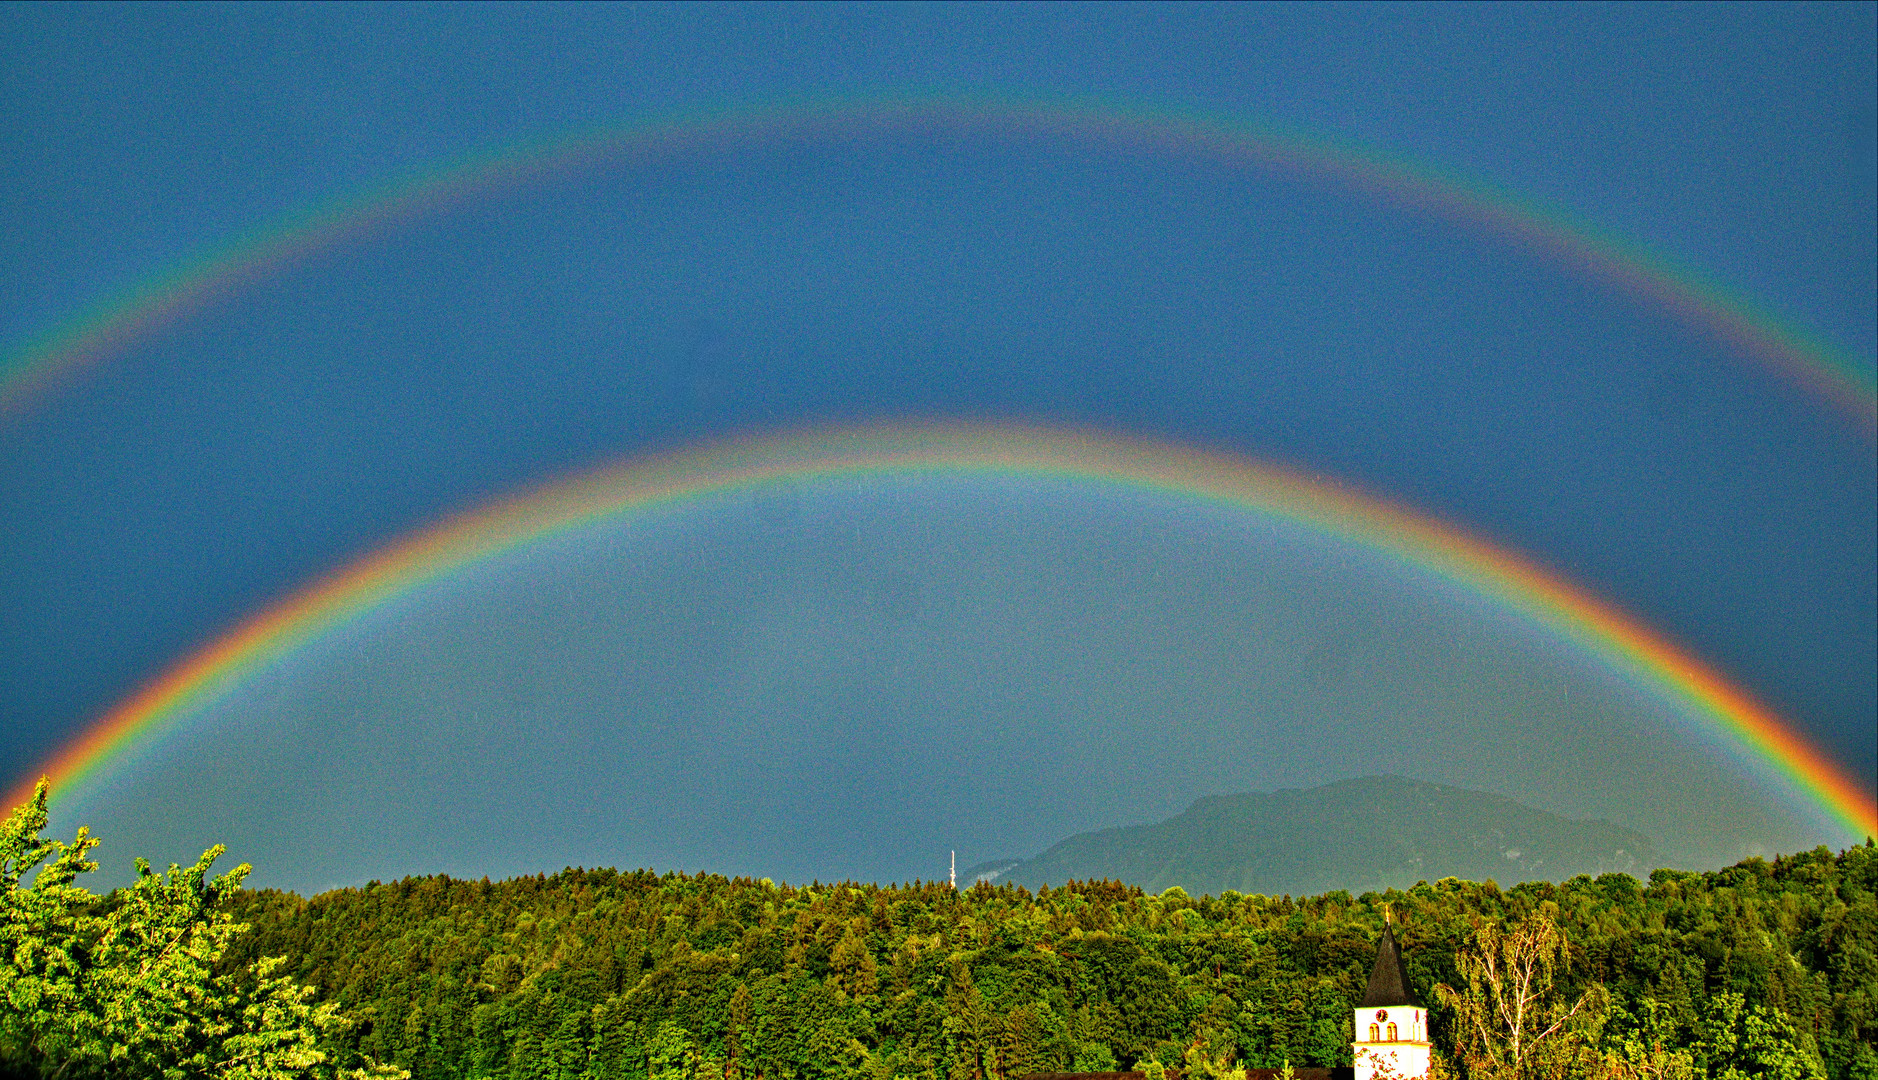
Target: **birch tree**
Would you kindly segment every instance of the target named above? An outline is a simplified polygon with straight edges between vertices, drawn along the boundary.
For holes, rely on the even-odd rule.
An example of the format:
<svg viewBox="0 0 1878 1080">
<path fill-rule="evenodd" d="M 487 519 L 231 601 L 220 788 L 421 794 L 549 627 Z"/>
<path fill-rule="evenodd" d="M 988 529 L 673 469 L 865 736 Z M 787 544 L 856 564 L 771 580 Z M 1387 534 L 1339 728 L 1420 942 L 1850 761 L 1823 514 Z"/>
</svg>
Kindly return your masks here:
<svg viewBox="0 0 1878 1080">
<path fill-rule="evenodd" d="M 1491 920 L 1480 923 L 1469 944 L 1456 954 L 1456 965 L 1467 986 L 1458 990 L 1444 984 L 1435 987 L 1436 996 L 1453 1011 L 1456 1047 L 1469 1077 L 1479 1080 L 1529 1080 L 1574 1075 L 1585 1070 L 1593 1032 L 1603 1012 L 1604 994 L 1596 985 L 1567 1003 L 1555 987 L 1569 960 L 1568 944 L 1547 904 L 1522 921 L 1507 928 Z"/>
</svg>

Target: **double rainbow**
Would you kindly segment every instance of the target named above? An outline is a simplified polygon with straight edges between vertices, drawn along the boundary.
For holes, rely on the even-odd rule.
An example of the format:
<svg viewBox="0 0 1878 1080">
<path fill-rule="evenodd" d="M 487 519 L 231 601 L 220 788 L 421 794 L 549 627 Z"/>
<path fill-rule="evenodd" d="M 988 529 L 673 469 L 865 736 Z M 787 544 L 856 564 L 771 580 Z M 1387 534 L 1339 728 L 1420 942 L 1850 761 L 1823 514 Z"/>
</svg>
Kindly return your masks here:
<svg viewBox="0 0 1878 1080">
<path fill-rule="evenodd" d="M 95 781 L 132 748 L 176 728 L 179 719 L 215 701 L 249 676 L 375 608 L 471 565 L 599 521 L 780 483 L 862 475 L 887 476 L 935 472 L 1063 478 L 1138 488 L 1269 514 L 1455 584 L 1556 635 L 1634 684 L 1700 719 L 1809 797 L 1853 836 L 1878 835 L 1878 810 L 1868 794 L 1766 708 L 1691 655 L 1619 610 L 1511 552 L 1396 504 L 1271 466 L 1183 447 L 1096 433 L 1014 426 L 931 425 L 847 428 L 735 441 L 602 469 L 503 499 L 416 533 L 312 585 L 253 618 L 144 688 L 62 751 L 45 769 L 61 799 Z M 11 793 L 9 805 L 23 801 L 32 789 L 29 781 Z"/>
<path fill-rule="evenodd" d="M 822 136 L 862 137 L 872 133 L 990 134 L 1075 140 L 1094 145 L 1137 148 L 1324 177 L 1489 230 L 1553 256 L 1675 315 L 1811 390 L 1851 418 L 1868 437 L 1878 433 L 1878 377 L 1862 365 L 1772 319 L 1691 272 L 1538 203 L 1416 163 L 1318 138 L 1206 116 L 1100 104 L 947 98 L 797 104 L 696 115 L 668 122 L 606 127 L 473 155 L 246 233 L 104 302 L 0 360 L 0 416 L 21 412 L 59 383 L 204 301 L 315 252 L 389 224 L 514 185 L 602 164 Z"/>
</svg>

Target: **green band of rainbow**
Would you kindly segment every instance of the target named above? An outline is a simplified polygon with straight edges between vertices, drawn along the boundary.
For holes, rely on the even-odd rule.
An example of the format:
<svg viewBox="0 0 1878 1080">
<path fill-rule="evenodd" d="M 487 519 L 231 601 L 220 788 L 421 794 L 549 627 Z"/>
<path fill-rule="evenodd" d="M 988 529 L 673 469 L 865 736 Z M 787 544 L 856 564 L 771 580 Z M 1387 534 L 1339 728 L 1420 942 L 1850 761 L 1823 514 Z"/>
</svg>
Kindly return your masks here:
<svg viewBox="0 0 1878 1080">
<path fill-rule="evenodd" d="M 145 687 L 60 752 L 44 769 L 61 798 L 93 779 L 128 749 L 165 731 L 179 716 L 224 694 L 244 677 L 379 606 L 472 564 L 600 520 L 782 481 L 929 471 L 1078 478 L 1142 488 L 1254 510 L 1366 548 L 1457 584 L 1576 645 L 1635 684 L 1666 697 L 1794 785 L 1855 837 L 1878 834 L 1878 811 L 1872 798 L 1777 716 L 1691 655 L 1622 612 L 1512 553 L 1397 505 L 1266 465 L 1182 447 L 1095 433 L 1008 426 L 932 425 L 853 428 L 738 441 L 603 469 L 498 501 L 421 531 L 319 581 L 240 626 Z M 13 791 L 9 806 L 31 795 L 30 780 Z"/>
<path fill-rule="evenodd" d="M 22 410 L 60 381 L 209 298 L 302 257 L 394 220 L 530 179 L 600 163 L 823 134 L 980 131 L 1073 139 L 1146 148 L 1326 176 L 1390 199 L 1405 201 L 1529 244 L 1663 308 L 1803 385 L 1851 417 L 1868 437 L 1878 433 L 1878 376 L 1858 362 L 1806 337 L 1693 273 L 1544 205 L 1427 166 L 1331 141 L 1209 117 L 1102 104 L 947 98 L 794 104 L 690 116 L 670 122 L 608 127 L 481 153 L 256 229 L 108 300 L 0 360 L 0 416 Z"/>
</svg>

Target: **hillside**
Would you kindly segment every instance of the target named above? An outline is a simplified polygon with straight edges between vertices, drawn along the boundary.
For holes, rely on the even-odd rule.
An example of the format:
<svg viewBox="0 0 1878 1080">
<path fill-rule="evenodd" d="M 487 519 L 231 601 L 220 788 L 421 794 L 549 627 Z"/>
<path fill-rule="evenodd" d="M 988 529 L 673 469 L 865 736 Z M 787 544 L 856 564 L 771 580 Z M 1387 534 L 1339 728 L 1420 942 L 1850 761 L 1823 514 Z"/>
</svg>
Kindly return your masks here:
<svg viewBox="0 0 1878 1080">
<path fill-rule="evenodd" d="M 1694 1075 L 1809 1075 L 1846 1080 L 1877 1076 L 1878 856 L 1863 846 L 1835 855 L 1824 850 L 1707 873 L 1656 870 L 1645 883 L 1623 875 L 1501 888 L 1448 880 L 1397 893 L 1286 898 L 1153 896 L 1117 883 L 1084 884 L 1039 895 L 1008 887 L 827 885 L 805 888 L 721 877 L 587 870 L 493 882 L 424 877 L 302 897 L 269 891 L 240 893 L 232 913 L 253 928 L 228 958 L 237 967 L 271 955 L 357 1022 L 337 1049 L 407 1066 L 416 1080 L 474 1077 L 776 1078 L 799 1077 L 1014 1078 L 1036 1073 L 1122 1069 L 1148 1058 L 1175 1064 L 1197 1039 L 1253 1068 L 1350 1065 L 1351 1008 L 1366 986 L 1386 908 L 1395 922 L 1410 985 L 1425 996 L 1436 982 L 1460 982 L 1453 954 L 1483 920 L 1517 919 L 1537 909 L 1554 910 L 1572 949 L 1559 991 L 1572 997 L 1597 980 L 1611 996 L 1598 1048 L 1621 1054 L 1639 1038 L 1638 1019 L 1661 1009 L 1659 1037 L 1694 1054 Z M 1436 1046 L 1451 1051 L 1446 1013 L 1433 1001 Z M 1768 1061 L 1783 1054 L 1809 1068 L 1777 1074 Z M 1734 1037 L 1749 1023 L 1766 1055 Z"/>
<path fill-rule="evenodd" d="M 1359 893 L 1451 877 L 1480 881 L 1563 880 L 1579 874 L 1645 873 L 1665 862 L 1647 837 L 1602 821 L 1566 819 L 1494 794 L 1391 776 L 1344 780 L 1313 789 L 1225 795 L 1200 799 L 1180 815 L 1155 824 L 1107 829 L 1069 837 L 1036 857 L 1000 867 L 994 881 L 1034 887 L 1074 880 L 1120 880 L 1157 892 L 1175 884 L 1195 895 L 1234 891 L 1270 895 L 1311 895 L 1338 889 Z"/>
</svg>

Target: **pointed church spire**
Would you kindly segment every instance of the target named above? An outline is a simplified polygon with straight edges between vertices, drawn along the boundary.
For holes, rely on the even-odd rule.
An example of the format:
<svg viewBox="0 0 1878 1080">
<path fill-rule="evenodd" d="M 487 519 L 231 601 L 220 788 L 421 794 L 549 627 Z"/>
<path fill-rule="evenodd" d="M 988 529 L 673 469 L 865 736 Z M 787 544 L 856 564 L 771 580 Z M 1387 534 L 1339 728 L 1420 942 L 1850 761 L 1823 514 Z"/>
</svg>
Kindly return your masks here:
<svg viewBox="0 0 1878 1080">
<path fill-rule="evenodd" d="M 1386 920 L 1383 934 L 1365 995 L 1357 1008 L 1389 1007 L 1414 1004 L 1403 969 L 1400 951 L 1393 934 L 1391 922 Z"/>
</svg>

